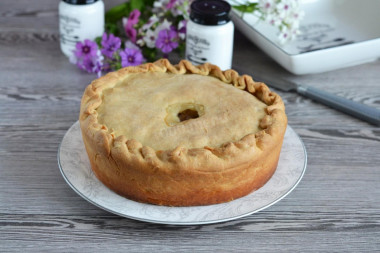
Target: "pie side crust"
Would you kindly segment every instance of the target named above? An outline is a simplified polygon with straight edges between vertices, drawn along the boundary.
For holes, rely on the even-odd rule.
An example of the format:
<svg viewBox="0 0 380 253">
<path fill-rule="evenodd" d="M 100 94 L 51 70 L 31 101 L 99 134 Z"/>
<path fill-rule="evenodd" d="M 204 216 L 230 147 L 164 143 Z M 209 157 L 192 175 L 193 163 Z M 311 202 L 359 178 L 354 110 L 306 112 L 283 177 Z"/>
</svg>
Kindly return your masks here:
<svg viewBox="0 0 380 253">
<path fill-rule="evenodd" d="M 205 205 L 226 202 L 244 196 L 261 187 L 270 179 L 276 169 L 287 124 L 287 119 L 283 102 L 280 96 L 270 90 L 264 83 L 256 82 L 248 75 L 240 75 L 234 70 L 221 71 L 217 66 L 208 63 L 194 67 L 190 62 L 183 60 L 178 65 L 173 65 L 165 58 L 152 63 L 147 63 L 139 66 L 124 68 L 95 80 L 86 88 L 82 98 L 79 118 L 83 140 L 90 162 L 93 171 L 100 181 L 117 193 L 135 201 L 160 205 L 175 206 L 188 206 Z M 123 135 L 115 136 L 106 126 L 99 123 L 96 110 L 102 102 L 102 94 L 104 90 L 111 88 L 121 82 L 131 73 L 143 73 L 146 72 L 158 72 L 180 74 L 195 74 L 214 77 L 239 89 L 249 92 L 267 105 L 266 114 L 260 121 L 260 132 L 249 134 L 235 142 L 221 143 L 220 147 L 186 148 L 179 146 L 171 150 L 155 150 L 150 147 L 142 145 L 138 140 L 130 139 Z"/>
</svg>

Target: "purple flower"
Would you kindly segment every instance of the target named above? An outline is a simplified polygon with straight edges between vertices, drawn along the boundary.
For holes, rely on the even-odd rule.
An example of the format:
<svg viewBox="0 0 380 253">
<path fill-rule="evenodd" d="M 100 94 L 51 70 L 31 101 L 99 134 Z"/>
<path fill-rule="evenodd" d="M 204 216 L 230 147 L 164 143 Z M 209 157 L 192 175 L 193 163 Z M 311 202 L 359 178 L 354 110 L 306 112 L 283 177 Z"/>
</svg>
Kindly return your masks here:
<svg viewBox="0 0 380 253">
<path fill-rule="evenodd" d="M 99 78 L 100 78 L 103 65 L 103 56 L 101 55 L 99 50 L 98 50 L 95 55 L 96 56 L 91 57 L 77 58 L 77 62 L 76 63 L 77 67 L 88 72 L 89 73 L 96 73 Z"/>
<path fill-rule="evenodd" d="M 138 9 L 134 9 L 136 10 L 133 10 L 130 14 L 128 18 L 128 24 L 134 25 L 138 23 L 140 15 L 141 15 L 141 13 Z"/>
<path fill-rule="evenodd" d="M 103 48 L 101 50 L 102 54 L 110 58 L 113 58 L 113 54 L 120 48 L 121 44 L 121 39 L 111 34 L 108 37 L 106 33 L 104 33 L 102 37 L 102 41 L 101 43 Z"/>
<path fill-rule="evenodd" d="M 136 66 L 141 64 L 145 59 L 144 59 L 142 54 L 140 50 L 137 49 L 127 48 L 126 49 L 120 52 L 121 62 L 122 67 L 132 66 Z"/>
<path fill-rule="evenodd" d="M 95 57 L 97 53 L 98 47 L 96 43 L 96 42 L 87 39 L 82 43 L 83 42 L 79 42 L 76 44 L 76 48 L 74 51 L 75 56 L 78 58 L 88 58 Z"/>
<path fill-rule="evenodd" d="M 176 31 L 169 29 L 164 29 L 159 32 L 158 37 L 156 41 L 156 47 L 160 49 L 164 54 L 169 53 L 174 49 L 178 47 L 178 43 L 176 40 L 178 39 Z"/>
<path fill-rule="evenodd" d="M 127 23 L 126 27 L 125 25 L 125 30 L 126 34 L 130 40 L 134 43 L 136 42 L 137 36 L 137 32 L 135 28 L 133 27 L 134 26 L 129 24 L 131 23 Z"/>
</svg>

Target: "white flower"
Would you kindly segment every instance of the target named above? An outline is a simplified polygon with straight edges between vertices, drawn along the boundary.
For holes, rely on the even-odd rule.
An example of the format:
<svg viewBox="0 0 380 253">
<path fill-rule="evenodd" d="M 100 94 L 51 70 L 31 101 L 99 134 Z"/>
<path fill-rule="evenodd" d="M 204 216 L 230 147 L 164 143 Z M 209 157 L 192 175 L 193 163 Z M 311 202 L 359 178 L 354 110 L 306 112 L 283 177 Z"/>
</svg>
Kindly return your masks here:
<svg viewBox="0 0 380 253">
<path fill-rule="evenodd" d="M 140 48 L 141 47 L 145 46 L 145 41 L 144 40 L 140 38 L 140 40 L 139 38 L 136 42 L 136 46 L 137 44 Z"/>
<path fill-rule="evenodd" d="M 186 0 L 176 0 L 172 8 L 170 8 L 170 10 L 174 17 L 179 16 L 186 16 L 189 11 L 188 9 L 189 5 L 188 1 Z"/>
<path fill-rule="evenodd" d="M 125 45 L 125 48 L 135 49 L 140 50 L 140 48 L 132 42 L 129 40 L 127 40 L 124 45 Z"/>
<path fill-rule="evenodd" d="M 296 37 L 300 32 L 298 29 L 299 28 L 293 29 L 289 29 L 287 26 L 283 25 L 282 24 L 278 37 L 280 44 L 285 44 L 290 41 L 294 40 Z"/>
<path fill-rule="evenodd" d="M 301 35 L 301 31 L 297 28 L 298 29 L 293 29 L 291 32 L 291 39 L 294 40 L 300 33 Z"/>
<path fill-rule="evenodd" d="M 279 17 L 284 18 L 286 18 L 290 13 L 292 9 L 292 7 L 290 1 L 286 0 L 281 0 L 276 6 L 276 11 Z"/>
<path fill-rule="evenodd" d="M 296 9 L 295 9 L 291 12 L 290 16 L 295 20 L 299 21 L 303 19 L 305 15 L 305 12 L 301 10 L 298 8 Z"/>
<path fill-rule="evenodd" d="M 164 21 L 158 26 L 157 26 L 155 30 L 158 35 L 159 31 L 163 30 L 164 29 L 169 29 L 169 31 L 172 25 L 173 24 L 166 19 L 164 19 Z"/>
<path fill-rule="evenodd" d="M 146 23 L 142 26 L 142 30 L 145 31 L 149 29 L 159 21 L 159 19 L 155 14 L 153 15 L 148 19 L 147 23 Z"/>
<path fill-rule="evenodd" d="M 300 10 L 299 6 L 299 2 L 296 0 L 259 0 L 259 8 L 258 12 L 261 14 L 261 18 L 270 24 L 278 28 L 279 32 L 278 36 L 280 44 L 284 44 L 289 41 L 294 39 L 300 32 L 299 30 L 300 22 L 304 15 L 304 12 Z"/>
<path fill-rule="evenodd" d="M 152 13 L 154 13 L 159 17 L 165 16 L 164 15 L 166 11 L 167 11 L 166 6 L 169 2 L 171 0 L 158 0 L 154 2 L 153 5 Z"/>
<path fill-rule="evenodd" d="M 283 20 L 279 17 L 277 15 L 269 14 L 270 15 L 266 15 L 265 20 L 268 23 L 272 25 L 277 27 L 280 26 Z"/>
<path fill-rule="evenodd" d="M 276 6 L 276 13 L 282 18 L 289 18 L 302 19 L 304 14 L 300 9 L 298 1 L 294 0 L 281 0 Z"/>
<path fill-rule="evenodd" d="M 290 40 L 291 35 L 289 30 L 286 26 L 282 26 L 279 34 L 278 37 L 280 44 L 284 44 Z"/>
<path fill-rule="evenodd" d="M 168 0 L 157 0 L 159 1 L 155 1 L 153 4 L 153 7 L 156 8 L 162 8 L 170 1 Z"/>
<path fill-rule="evenodd" d="M 143 41 L 145 42 L 147 47 L 152 48 L 154 48 L 158 33 L 150 29 L 146 31 L 146 33 L 144 37 L 143 36 Z"/>
<path fill-rule="evenodd" d="M 176 7 L 179 11 L 179 15 L 182 15 L 185 20 L 187 20 L 191 17 L 189 17 L 190 9 L 190 4 L 189 0 L 181 0 L 177 1 L 177 7 Z"/>
<path fill-rule="evenodd" d="M 122 20 L 123 27 L 126 27 L 128 22 L 128 18 L 127 17 L 123 17 Z"/>
<path fill-rule="evenodd" d="M 158 17 L 162 17 L 169 11 L 175 17 L 179 16 L 183 16 L 185 19 L 189 19 L 190 5 L 189 0 L 157 0 L 153 3 L 153 7 L 152 12 L 156 14 Z"/>
<path fill-rule="evenodd" d="M 261 12 L 266 15 L 269 14 L 270 14 L 275 10 L 276 6 L 276 4 L 274 0 L 259 0 L 259 7 Z"/>
<path fill-rule="evenodd" d="M 155 43 L 157 38 L 160 31 L 166 29 L 171 29 L 172 23 L 170 22 L 166 19 L 155 28 L 154 29 L 155 23 L 156 25 L 159 20 L 159 18 L 155 15 L 154 15 L 148 20 L 152 21 L 145 24 L 140 30 L 139 28 L 139 33 L 142 37 L 142 39 L 140 39 L 135 43 L 141 46 L 145 45 L 150 48 L 155 48 Z"/>
<path fill-rule="evenodd" d="M 178 25 L 177 29 L 178 31 L 178 35 L 180 38 L 180 39 L 184 40 L 186 36 L 186 25 L 187 21 L 185 20 L 183 20 L 179 22 Z"/>
<path fill-rule="evenodd" d="M 71 54 L 70 54 L 69 58 L 69 62 L 73 64 L 76 64 L 77 62 L 77 56 L 73 53 Z"/>
</svg>

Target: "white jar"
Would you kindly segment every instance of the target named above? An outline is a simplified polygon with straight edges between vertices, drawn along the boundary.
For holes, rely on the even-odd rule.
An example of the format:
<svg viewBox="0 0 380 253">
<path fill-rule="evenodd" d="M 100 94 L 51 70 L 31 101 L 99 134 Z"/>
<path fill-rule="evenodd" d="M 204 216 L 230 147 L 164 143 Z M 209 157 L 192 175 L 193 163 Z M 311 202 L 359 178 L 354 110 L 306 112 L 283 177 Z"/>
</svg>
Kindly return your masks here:
<svg viewBox="0 0 380 253">
<path fill-rule="evenodd" d="M 186 59 L 196 65 L 208 62 L 217 65 L 223 70 L 230 69 L 232 62 L 234 25 L 229 17 L 229 12 L 231 7 L 227 2 L 218 0 L 197 0 L 192 3 L 191 8 L 190 20 L 188 21 L 186 29 Z"/>
<path fill-rule="evenodd" d="M 59 4 L 59 18 L 60 40 L 61 51 L 68 57 L 73 56 L 73 51 L 75 48 L 76 43 L 88 39 L 93 40 L 97 37 L 101 36 L 104 32 L 104 4 L 102 0 L 62 0 Z"/>
</svg>

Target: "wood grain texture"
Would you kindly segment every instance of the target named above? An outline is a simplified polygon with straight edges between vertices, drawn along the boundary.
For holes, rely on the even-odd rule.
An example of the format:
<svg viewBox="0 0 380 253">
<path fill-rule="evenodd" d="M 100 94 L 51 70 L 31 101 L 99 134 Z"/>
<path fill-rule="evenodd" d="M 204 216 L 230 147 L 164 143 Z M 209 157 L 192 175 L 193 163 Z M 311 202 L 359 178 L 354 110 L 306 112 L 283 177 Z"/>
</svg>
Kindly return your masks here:
<svg viewBox="0 0 380 253">
<path fill-rule="evenodd" d="M 219 224 L 198 226 L 175 226 L 151 224 L 122 218 L 104 211 L 85 201 L 68 187 L 58 169 L 56 155 L 61 140 L 66 131 L 78 118 L 80 99 L 87 84 L 96 77 L 77 70 L 60 52 L 58 39 L 57 1 L 0 0 L 0 252 L 98 252 L 102 251 L 135 252 L 158 250 L 165 252 L 211 252 L 283 252 L 376 252 L 380 249 L 380 129 L 293 93 L 278 92 L 284 99 L 290 124 L 302 138 L 308 151 L 308 167 L 303 180 L 291 194 L 275 205 L 263 211 L 238 220 Z M 325 90 L 380 109 L 380 61 L 320 74 L 294 76 L 287 72 L 237 32 L 235 36 L 234 63 L 240 64 Z M 106 1 L 107 8 L 124 1 Z"/>
</svg>

